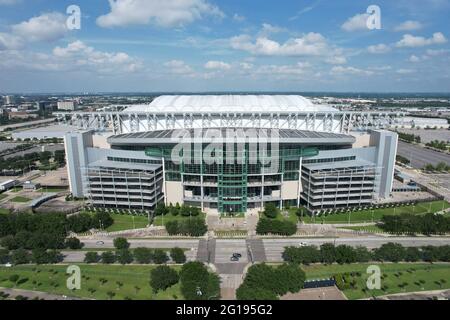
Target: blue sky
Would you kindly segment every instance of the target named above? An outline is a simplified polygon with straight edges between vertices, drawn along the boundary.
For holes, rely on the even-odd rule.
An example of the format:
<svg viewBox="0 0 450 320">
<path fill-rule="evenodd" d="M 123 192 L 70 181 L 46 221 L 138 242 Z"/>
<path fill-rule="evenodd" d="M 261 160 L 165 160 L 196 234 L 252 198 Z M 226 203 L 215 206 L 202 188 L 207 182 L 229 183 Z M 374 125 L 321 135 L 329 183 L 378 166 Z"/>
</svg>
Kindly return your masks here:
<svg viewBox="0 0 450 320">
<path fill-rule="evenodd" d="M 12 92 L 177 91 L 355 91 L 378 92 L 450 92 L 450 44 L 450 0 L 398 0 L 394 1 L 336 0 L 239 0 L 57 0 L 0 0 L 0 92 Z M 77 5 L 81 10 L 81 30 L 68 30 L 66 9 L 71 5 Z M 381 30 L 367 29 L 367 7 L 377 5 L 381 10 Z"/>
</svg>

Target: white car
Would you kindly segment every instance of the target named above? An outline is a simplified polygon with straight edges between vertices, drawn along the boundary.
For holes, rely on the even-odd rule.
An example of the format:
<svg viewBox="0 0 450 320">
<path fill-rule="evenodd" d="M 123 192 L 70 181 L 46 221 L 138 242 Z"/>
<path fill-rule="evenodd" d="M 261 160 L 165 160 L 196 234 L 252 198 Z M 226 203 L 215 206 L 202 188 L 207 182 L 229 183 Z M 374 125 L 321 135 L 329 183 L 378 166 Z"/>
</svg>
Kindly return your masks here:
<svg viewBox="0 0 450 320">
<path fill-rule="evenodd" d="M 299 245 L 299 247 L 304 247 L 308 246 L 308 243 L 306 242 L 301 242 Z"/>
</svg>

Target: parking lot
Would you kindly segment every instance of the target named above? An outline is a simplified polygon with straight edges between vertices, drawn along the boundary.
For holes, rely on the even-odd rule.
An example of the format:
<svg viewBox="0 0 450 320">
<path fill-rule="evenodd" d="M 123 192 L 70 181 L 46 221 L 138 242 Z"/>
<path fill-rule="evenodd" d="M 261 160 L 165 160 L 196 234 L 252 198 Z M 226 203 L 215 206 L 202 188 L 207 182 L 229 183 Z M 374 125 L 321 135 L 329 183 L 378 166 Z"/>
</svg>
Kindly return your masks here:
<svg viewBox="0 0 450 320">
<path fill-rule="evenodd" d="M 444 163 L 450 164 L 450 155 L 435 151 L 427 149 L 411 144 L 399 140 L 398 145 L 398 154 L 406 158 L 411 161 L 411 166 L 418 169 L 421 169 L 428 164 L 436 165 L 441 162 L 446 162 Z"/>
</svg>

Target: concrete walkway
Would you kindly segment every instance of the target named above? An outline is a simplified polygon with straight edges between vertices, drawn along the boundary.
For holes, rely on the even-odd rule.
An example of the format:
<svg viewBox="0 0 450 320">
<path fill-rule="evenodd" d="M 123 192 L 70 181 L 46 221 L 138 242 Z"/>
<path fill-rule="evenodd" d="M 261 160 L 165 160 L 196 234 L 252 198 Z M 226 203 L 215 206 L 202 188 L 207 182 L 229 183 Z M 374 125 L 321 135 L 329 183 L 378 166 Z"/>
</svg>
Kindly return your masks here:
<svg viewBox="0 0 450 320">
<path fill-rule="evenodd" d="M 9 295 L 8 299 L 12 300 L 13 299 L 17 296 L 22 296 L 28 298 L 28 300 L 36 299 L 45 300 L 84 300 L 79 298 L 73 297 L 67 297 L 67 296 L 51 294 L 43 292 L 37 291 L 18 289 L 6 288 L 0 287 L 0 291 Z"/>
</svg>

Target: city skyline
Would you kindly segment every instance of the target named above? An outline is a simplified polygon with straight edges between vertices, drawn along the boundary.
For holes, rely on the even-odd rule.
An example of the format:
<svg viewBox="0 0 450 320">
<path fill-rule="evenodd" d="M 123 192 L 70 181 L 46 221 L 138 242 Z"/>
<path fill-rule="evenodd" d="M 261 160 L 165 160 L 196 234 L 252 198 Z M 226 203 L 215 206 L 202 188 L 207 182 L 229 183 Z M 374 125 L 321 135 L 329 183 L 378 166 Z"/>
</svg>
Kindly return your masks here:
<svg viewBox="0 0 450 320">
<path fill-rule="evenodd" d="M 380 92 L 450 92 L 448 25 L 446 18 L 450 10 L 450 2 L 446 0 L 378 2 L 366 1 L 341 1 L 337 3 L 329 1 L 283 1 L 282 6 L 273 1 L 259 2 L 216 1 L 198 0 L 159 1 L 120 0 L 115 2 L 63 1 L 56 3 L 45 0 L 31 4 L 18 0 L 0 0 L 0 91 L 5 92 L 155 92 L 268 91 L 303 92 L 307 91 Z M 70 5 L 77 5 L 81 10 L 81 30 L 68 30 L 66 22 L 69 16 L 66 11 Z M 381 30 L 367 29 L 367 9 L 372 4 L 381 8 Z"/>
</svg>

